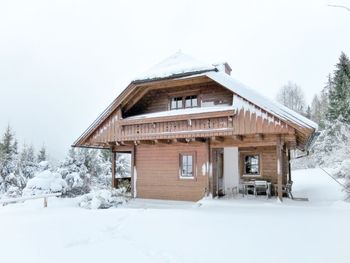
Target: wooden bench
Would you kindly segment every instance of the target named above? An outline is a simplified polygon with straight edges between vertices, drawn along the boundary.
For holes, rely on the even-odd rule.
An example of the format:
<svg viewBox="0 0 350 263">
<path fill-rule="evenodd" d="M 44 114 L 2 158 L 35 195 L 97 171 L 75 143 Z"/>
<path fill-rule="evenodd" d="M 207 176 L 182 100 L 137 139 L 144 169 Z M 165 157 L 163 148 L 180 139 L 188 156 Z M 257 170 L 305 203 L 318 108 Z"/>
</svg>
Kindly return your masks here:
<svg viewBox="0 0 350 263">
<path fill-rule="evenodd" d="M 0 204 L 4 205 L 12 203 L 16 203 L 25 201 L 30 200 L 39 199 L 43 198 L 44 202 L 44 207 L 45 209 L 48 205 L 48 198 L 51 197 L 57 197 L 62 195 L 62 193 L 49 193 L 51 194 L 36 195 L 24 197 L 15 198 L 1 199 L 0 200 Z"/>
</svg>

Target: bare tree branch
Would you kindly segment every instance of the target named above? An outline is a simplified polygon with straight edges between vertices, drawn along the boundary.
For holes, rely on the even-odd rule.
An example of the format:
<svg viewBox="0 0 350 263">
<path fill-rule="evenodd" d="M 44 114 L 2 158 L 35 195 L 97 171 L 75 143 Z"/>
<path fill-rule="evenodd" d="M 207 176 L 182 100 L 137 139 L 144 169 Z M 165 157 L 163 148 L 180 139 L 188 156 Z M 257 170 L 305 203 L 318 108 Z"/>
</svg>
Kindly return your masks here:
<svg viewBox="0 0 350 263">
<path fill-rule="evenodd" d="M 328 4 L 329 7 L 342 8 L 350 12 L 350 8 L 346 6 L 342 5 L 338 5 Z"/>
</svg>

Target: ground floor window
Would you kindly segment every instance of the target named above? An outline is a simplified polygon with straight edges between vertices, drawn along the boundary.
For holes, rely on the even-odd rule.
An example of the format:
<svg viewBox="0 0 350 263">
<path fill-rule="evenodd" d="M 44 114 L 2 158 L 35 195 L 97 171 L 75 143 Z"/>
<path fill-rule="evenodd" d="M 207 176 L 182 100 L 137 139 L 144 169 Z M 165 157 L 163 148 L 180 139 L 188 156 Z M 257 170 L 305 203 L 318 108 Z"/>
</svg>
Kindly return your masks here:
<svg viewBox="0 0 350 263">
<path fill-rule="evenodd" d="M 180 178 L 193 178 L 194 176 L 194 153 L 181 153 L 180 156 Z"/>
<path fill-rule="evenodd" d="M 255 154 L 257 155 L 248 155 L 244 156 L 244 175 L 252 176 L 256 176 L 260 175 L 260 159 L 259 155 Z"/>
</svg>

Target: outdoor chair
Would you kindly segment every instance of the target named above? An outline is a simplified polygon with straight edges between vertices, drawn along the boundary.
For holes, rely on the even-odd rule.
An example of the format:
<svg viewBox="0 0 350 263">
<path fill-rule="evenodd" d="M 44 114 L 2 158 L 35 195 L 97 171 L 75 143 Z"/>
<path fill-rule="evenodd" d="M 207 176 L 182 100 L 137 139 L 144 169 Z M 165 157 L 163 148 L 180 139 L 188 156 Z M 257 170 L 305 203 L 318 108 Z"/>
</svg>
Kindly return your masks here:
<svg viewBox="0 0 350 263">
<path fill-rule="evenodd" d="M 245 190 L 244 194 L 247 195 L 248 195 L 250 191 L 253 195 L 255 192 L 255 188 L 254 184 L 247 184 L 246 186 L 245 184 L 244 192 Z"/>
<path fill-rule="evenodd" d="M 293 181 L 289 181 L 286 185 L 282 185 L 282 193 L 286 195 L 288 197 L 292 199 L 294 198 L 292 193 L 292 189 Z M 275 185 L 275 194 L 278 195 L 278 185 Z"/>
<path fill-rule="evenodd" d="M 293 181 L 291 181 L 286 184 L 284 192 L 286 193 L 289 198 L 293 199 L 292 191 L 292 187 Z"/>
<path fill-rule="evenodd" d="M 266 194 L 267 199 L 269 196 L 269 190 L 268 183 L 267 181 L 259 180 L 260 181 L 255 181 L 254 188 L 254 194 L 256 197 L 259 193 L 263 193 Z"/>
</svg>

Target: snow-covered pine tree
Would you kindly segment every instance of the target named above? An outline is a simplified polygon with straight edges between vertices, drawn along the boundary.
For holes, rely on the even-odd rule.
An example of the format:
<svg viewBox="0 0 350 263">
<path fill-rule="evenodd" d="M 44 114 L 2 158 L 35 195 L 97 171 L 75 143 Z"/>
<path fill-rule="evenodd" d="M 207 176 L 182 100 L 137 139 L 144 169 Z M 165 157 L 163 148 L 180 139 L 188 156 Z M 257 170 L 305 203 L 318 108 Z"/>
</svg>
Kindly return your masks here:
<svg viewBox="0 0 350 263">
<path fill-rule="evenodd" d="M 321 121 L 322 116 L 321 109 L 321 102 L 317 94 L 316 94 L 313 99 L 311 105 L 311 115 L 310 113 L 311 120 L 312 120 L 319 124 Z"/>
<path fill-rule="evenodd" d="M 24 144 L 21 151 L 18 164 L 20 169 L 20 174 L 22 175 L 26 183 L 29 179 L 33 178 L 39 167 L 37 163 L 36 164 L 34 148 L 32 145 L 26 146 L 28 145 Z"/>
<path fill-rule="evenodd" d="M 311 108 L 308 104 L 305 114 L 305 118 L 306 117 L 309 119 L 311 119 L 312 111 L 311 113 Z"/>
<path fill-rule="evenodd" d="M 72 196 L 80 195 L 86 193 L 90 191 L 90 175 L 87 168 L 85 164 L 87 155 L 86 150 L 88 149 L 79 149 L 71 148 L 69 151 L 67 156 L 58 169 L 58 171 L 62 176 L 62 177 L 66 182 L 68 187 L 66 194 Z"/>
<path fill-rule="evenodd" d="M 340 120 L 340 121 L 345 123 L 350 124 L 350 60 L 343 51 L 340 56 L 339 61 L 336 65 L 336 68 L 332 79 L 332 83 L 331 87 L 329 91 L 329 103 L 327 113 L 327 119 L 330 121 Z"/>
<path fill-rule="evenodd" d="M 37 159 L 39 163 L 45 161 L 46 161 L 47 157 L 46 153 L 46 149 L 45 145 L 42 145 L 41 149 L 40 149 L 38 154 Z"/>
<path fill-rule="evenodd" d="M 17 155 L 17 142 L 15 138 L 15 135 L 10 126 L 8 125 L 2 139 L 0 143 L 0 194 L 4 194 L 9 191 L 17 194 L 23 188 L 25 183 L 22 177 L 18 176 Z"/>
</svg>

